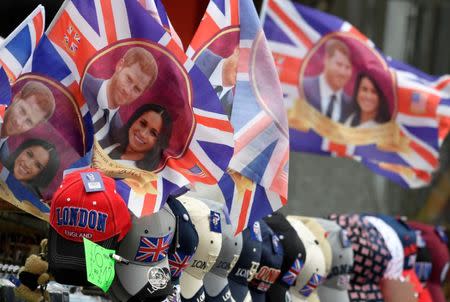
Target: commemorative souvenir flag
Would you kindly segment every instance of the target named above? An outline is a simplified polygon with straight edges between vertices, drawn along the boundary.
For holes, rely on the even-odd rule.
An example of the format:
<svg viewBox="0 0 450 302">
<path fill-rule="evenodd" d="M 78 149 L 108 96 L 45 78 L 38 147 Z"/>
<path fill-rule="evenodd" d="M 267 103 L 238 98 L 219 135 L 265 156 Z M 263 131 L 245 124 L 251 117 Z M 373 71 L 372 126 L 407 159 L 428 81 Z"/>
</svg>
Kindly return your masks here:
<svg viewBox="0 0 450 302">
<path fill-rule="evenodd" d="M 387 177 L 407 187 L 417 187 L 429 183 L 431 173 L 439 167 L 439 149 L 448 132 L 450 95 L 449 76 L 433 77 L 384 55 L 372 42 L 349 23 L 336 17 L 287 0 L 266 0 L 263 5 L 261 17 L 281 82 L 290 130 L 291 151 L 308 152 L 329 156 L 349 157 L 361 161 L 374 171 Z"/>
<path fill-rule="evenodd" d="M 32 55 L 34 50 L 38 44 L 44 32 L 45 18 L 45 11 L 43 6 L 39 5 L 0 45 L 0 64 L 7 74 L 11 82 L 14 82 L 21 74 L 24 67 Z"/>
<path fill-rule="evenodd" d="M 189 46 L 185 49 L 187 56 L 191 58 L 209 80 L 233 126 L 235 149 L 228 168 L 228 173 L 224 175 L 216 189 L 202 187 L 196 188 L 196 195 L 207 198 L 214 198 L 213 192 L 218 192 L 227 204 L 232 222 L 237 233 L 240 232 L 255 221 L 271 213 L 287 203 L 287 192 L 289 156 L 289 138 L 287 121 L 283 106 L 282 94 L 278 77 L 253 2 L 249 0 L 211 0 Z M 154 1 L 160 16 L 166 11 L 159 0 Z M 177 36 L 172 27 L 171 34 Z"/>
<path fill-rule="evenodd" d="M 178 192 L 186 185 L 198 182 L 214 184 L 220 180 L 233 154 L 233 128 L 224 112 L 214 91 L 207 79 L 171 36 L 142 5 L 146 1 L 126 0 L 103 1 L 85 0 L 64 1 L 60 10 L 46 32 L 45 51 L 52 56 L 43 55 L 33 61 L 33 70 L 39 66 L 50 65 L 48 73 L 58 74 L 60 80 L 74 95 L 83 117 L 86 130 L 86 146 L 92 157 L 92 165 L 110 176 L 121 180 L 118 185 L 119 190 L 133 213 L 138 216 L 149 214 L 159 210 L 169 194 Z M 49 61 L 63 63 L 52 67 Z"/>
</svg>

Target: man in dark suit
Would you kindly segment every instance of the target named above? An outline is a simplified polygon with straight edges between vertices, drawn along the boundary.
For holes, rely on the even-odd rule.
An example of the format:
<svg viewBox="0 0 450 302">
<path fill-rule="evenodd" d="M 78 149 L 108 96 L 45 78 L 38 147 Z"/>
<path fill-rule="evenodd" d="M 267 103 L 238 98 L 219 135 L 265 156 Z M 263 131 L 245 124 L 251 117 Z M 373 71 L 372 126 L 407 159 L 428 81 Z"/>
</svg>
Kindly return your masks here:
<svg viewBox="0 0 450 302">
<path fill-rule="evenodd" d="M 117 112 L 121 106 L 129 105 L 145 92 L 148 88 L 152 86 L 156 79 L 158 74 L 158 69 L 156 61 L 151 53 L 147 50 L 141 47 L 132 47 L 124 55 L 116 64 L 114 74 L 108 79 L 98 79 L 87 73 L 84 75 L 82 86 L 82 92 L 86 100 L 93 121 L 95 137 L 102 147 L 110 146 L 114 141 L 119 129 L 122 127 L 122 122 Z"/>
<path fill-rule="evenodd" d="M 233 89 L 236 84 L 236 77 L 239 54 L 239 49 L 237 46 L 229 57 L 223 58 L 206 49 L 202 52 L 196 61 L 196 64 L 199 68 L 210 81 L 211 84 L 214 88 L 220 100 L 226 114 L 230 117 L 231 115 L 232 106 L 234 95 Z"/>
<path fill-rule="evenodd" d="M 303 90 L 304 96 L 309 103 L 320 112 L 332 120 L 337 122 L 344 123 L 353 110 L 352 101 L 351 97 L 344 92 L 344 88 L 352 76 L 352 65 L 349 47 L 341 41 L 336 39 L 329 39 L 325 45 L 325 56 L 323 72 L 319 76 L 313 77 L 305 77 L 303 81 Z"/>
<path fill-rule="evenodd" d="M 4 112 L 3 117 L 0 110 L 0 158 L 2 161 L 10 154 L 6 142 L 9 137 L 22 134 L 34 128 L 40 124 L 46 121 L 53 115 L 55 108 L 55 102 L 54 95 L 48 87 L 42 83 L 37 81 L 28 81 L 14 97 L 10 106 Z"/>
</svg>

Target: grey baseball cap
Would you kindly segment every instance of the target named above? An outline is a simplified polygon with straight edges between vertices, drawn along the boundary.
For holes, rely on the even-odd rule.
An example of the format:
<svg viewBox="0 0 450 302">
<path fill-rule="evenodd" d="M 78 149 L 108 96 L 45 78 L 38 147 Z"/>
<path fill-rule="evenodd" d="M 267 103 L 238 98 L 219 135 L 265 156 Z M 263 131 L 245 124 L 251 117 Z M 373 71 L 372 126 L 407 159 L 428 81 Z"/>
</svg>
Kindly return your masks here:
<svg viewBox="0 0 450 302">
<path fill-rule="evenodd" d="M 167 297 L 173 289 L 171 281 L 167 254 L 175 231 L 176 221 L 175 217 L 168 206 L 164 206 L 161 210 L 156 213 L 138 218 L 134 216 L 132 218 L 132 228 L 122 241 L 116 253 L 120 256 L 129 261 L 128 265 L 122 262 L 116 262 L 115 266 L 116 276 L 110 289 L 109 292 L 114 301 L 127 301 L 151 299 L 154 301 L 161 301 Z"/>
<path fill-rule="evenodd" d="M 350 301 L 348 293 L 348 287 L 351 275 L 353 264 L 353 251 L 349 239 L 347 238 L 346 231 L 341 228 L 336 222 L 326 219 L 316 218 L 316 220 L 327 232 L 327 238 L 332 250 L 332 257 L 331 270 L 323 284 L 318 289 L 318 294 L 321 302 L 333 302 L 335 301 L 346 302 Z"/>
<path fill-rule="evenodd" d="M 231 295 L 228 283 L 228 275 L 235 265 L 240 255 L 242 248 L 242 234 L 234 236 L 234 230 L 229 217 L 228 211 L 225 205 L 214 201 L 202 199 L 209 207 L 211 211 L 218 213 L 220 217 L 222 236 L 222 244 L 220 253 L 214 265 L 211 269 L 205 276 L 203 280 L 206 294 L 206 301 L 215 301 L 216 299 L 219 301 L 231 301 Z"/>
</svg>

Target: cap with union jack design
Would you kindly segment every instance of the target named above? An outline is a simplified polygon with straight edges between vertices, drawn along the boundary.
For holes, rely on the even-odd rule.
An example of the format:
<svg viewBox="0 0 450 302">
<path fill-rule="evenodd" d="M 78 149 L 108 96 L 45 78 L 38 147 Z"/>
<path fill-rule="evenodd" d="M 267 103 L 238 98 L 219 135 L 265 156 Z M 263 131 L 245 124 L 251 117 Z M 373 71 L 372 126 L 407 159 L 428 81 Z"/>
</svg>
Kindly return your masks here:
<svg viewBox="0 0 450 302">
<path fill-rule="evenodd" d="M 297 277 L 301 272 L 305 263 L 306 255 L 305 247 L 296 230 L 291 225 L 284 215 L 278 212 L 275 212 L 264 219 L 266 222 L 278 236 L 284 251 L 284 255 L 280 274 L 276 281 L 269 289 L 266 294 L 266 302 L 275 302 L 285 298 L 286 294 L 290 287 L 294 284 Z"/>
<path fill-rule="evenodd" d="M 178 283 L 179 278 L 188 265 L 197 248 L 199 241 L 198 234 L 188 212 L 181 203 L 181 202 L 174 197 L 170 196 L 167 201 L 168 206 L 169 206 L 176 218 L 176 228 L 174 238 L 168 254 L 172 280 L 174 283 Z"/>
<path fill-rule="evenodd" d="M 288 216 L 287 218 L 290 223 L 297 232 L 305 247 L 306 255 L 305 263 L 302 270 L 298 276 L 293 287 L 291 287 L 289 291 L 293 301 L 306 301 L 312 294 L 316 292 L 317 287 L 325 280 L 326 274 L 326 263 L 323 251 L 320 247 L 319 242 L 313 232 L 302 222 L 302 218 L 297 216 Z"/>
<path fill-rule="evenodd" d="M 132 227 L 119 246 L 117 254 L 130 262 L 127 265 L 120 262 L 115 263 L 116 277 L 110 289 L 110 293 L 113 298 L 118 301 L 127 301 L 131 298 L 144 300 L 164 298 L 172 292 L 172 286 L 167 254 L 172 240 L 176 225 L 175 218 L 169 207 L 166 204 L 161 210 L 154 214 L 140 217 L 140 218 L 133 216 L 132 221 Z"/>
</svg>

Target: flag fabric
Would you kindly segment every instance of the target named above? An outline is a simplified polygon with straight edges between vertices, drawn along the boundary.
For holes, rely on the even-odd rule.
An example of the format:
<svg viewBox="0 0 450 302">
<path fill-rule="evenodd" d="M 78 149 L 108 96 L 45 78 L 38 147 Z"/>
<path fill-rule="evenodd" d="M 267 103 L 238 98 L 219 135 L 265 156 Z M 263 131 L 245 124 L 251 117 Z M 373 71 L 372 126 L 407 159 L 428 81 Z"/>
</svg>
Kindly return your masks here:
<svg viewBox="0 0 450 302">
<path fill-rule="evenodd" d="M 33 67 L 43 66 L 46 60 L 56 60 L 64 62 L 65 67 L 51 70 L 75 96 L 83 116 L 88 135 L 87 140 L 88 150 L 92 151 L 92 164 L 110 176 L 123 180 L 122 189 L 125 195 L 130 209 L 137 216 L 154 213 L 163 205 L 169 194 L 177 192 L 190 183 L 200 182 L 214 185 L 219 181 L 227 167 L 234 150 L 233 128 L 223 110 L 214 91 L 203 74 L 183 51 L 179 44 L 157 20 L 149 14 L 145 1 L 128 0 L 114 1 L 74 0 L 65 1 L 46 33 L 46 52 L 52 53 L 55 57 L 39 56 L 33 62 Z M 112 154 L 121 147 L 120 143 L 104 146 L 93 120 L 98 120 L 102 115 L 109 119 L 109 135 L 118 132 L 114 128 L 116 115 L 124 121 L 130 121 L 140 108 L 139 106 L 154 103 L 166 110 L 173 123 L 168 145 L 152 168 L 138 168 L 139 160 L 123 160 L 120 154 L 114 158 Z M 90 89 L 87 74 L 106 80 L 117 68 L 123 54 L 133 47 L 143 48 L 152 54 L 157 64 L 157 76 L 151 87 L 141 94 L 132 105 L 120 107 L 117 112 L 112 111 L 113 118 L 99 110 L 99 104 L 95 105 L 89 97 Z M 133 127 L 122 122 L 121 127 Z"/>
<path fill-rule="evenodd" d="M 24 67 L 32 55 L 34 50 L 38 44 L 44 32 L 45 18 L 45 11 L 43 6 L 39 5 L 0 45 L 0 64 L 7 74 L 11 82 L 14 82 L 20 75 Z"/>
<path fill-rule="evenodd" d="M 204 15 L 190 44 L 186 50 L 187 54 L 210 80 L 234 128 L 234 153 L 228 168 L 228 173 L 223 176 L 217 188 L 207 188 L 203 186 L 196 189 L 195 197 L 224 199 L 230 213 L 230 218 L 237 234 L 249 225 L 286 204 L 287 194 L 289 151 L 288 127 L 285 113 L 282 108 L 282 94 L 274 65 L 254 6 L 252 1 L 225 0 L 214 0 L 209 2 Z M 163 5 L 156 5 L 160 11 L 164 11 Z M 227 75 L 231 75 L 231 81 Z"/>
<path fill-rule="evenodd" d="M 384 55 L 372 42 L 349 23 L 336 17 L 287 0 L 269 0 L 264 2 L 261 17 L 281 82 L 289 121 L 291 150 L 309 152 L 329 156 L 349 157 L 361 161 L 374 171 L 408 187 L 426 185 L 432 178 L 423 176 L 436 170 L 439 165 L 439 149 L 448 132 L 449 76 L 433 77 Z M 405 173 L 400 176 L 392 169 L 385 173 L 379 164 L 402 166 L 411 171 L 423 171 L 419 179 L 413 178 L 405 182 L 398 179 L 418 174 Z M 370 104 L 372 96 L 364 97 L 363 90 L 368 84 L 375 98 L 375 103 Z M 339 71 L 332 71 L 332 63 L 338 57 L 344 67 Z"/>
</svg>

